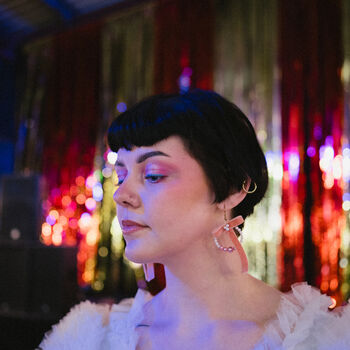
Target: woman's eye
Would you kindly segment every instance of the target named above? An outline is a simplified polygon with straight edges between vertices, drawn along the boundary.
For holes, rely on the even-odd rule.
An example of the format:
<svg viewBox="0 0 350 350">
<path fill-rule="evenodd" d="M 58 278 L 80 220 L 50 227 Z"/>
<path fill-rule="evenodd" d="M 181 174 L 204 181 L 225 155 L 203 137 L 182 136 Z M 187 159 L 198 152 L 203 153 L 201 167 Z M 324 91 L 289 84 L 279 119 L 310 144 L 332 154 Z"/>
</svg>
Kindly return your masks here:
<svg viewBox="0 0 350 350">
<path fill-rule="evenodd" d="M 119 177 L 118 176 L 118 180 L 115 184 L 115 186 L 119 186 L 123 183 L 124 179 L 125 178 Z"/>
<path fill-rule="evenodd" d="M 154 174 L 148 174 L 150 175 L 146 175 L 145 178 L 148 182 L 153 183 L 157 183 L 161 181 L 165 176 L 164 175 Z"/>
</svg>

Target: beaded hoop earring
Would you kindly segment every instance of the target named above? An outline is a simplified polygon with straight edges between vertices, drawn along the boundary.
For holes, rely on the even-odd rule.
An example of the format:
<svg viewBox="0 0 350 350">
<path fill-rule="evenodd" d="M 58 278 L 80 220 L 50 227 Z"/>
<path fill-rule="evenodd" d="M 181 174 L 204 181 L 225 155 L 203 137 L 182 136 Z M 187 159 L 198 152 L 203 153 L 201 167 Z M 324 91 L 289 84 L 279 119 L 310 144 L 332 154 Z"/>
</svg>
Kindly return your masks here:
<svg viewBox="0 0 350 350">
<path fill-rule="evenodd" d="M 227 222 L 226 211 L 225 209 L 224 214 L 225 223 L 217 229 L 213 231 L 214 240 L 216 247 L 223 251 L 231 253 L 237 250 L 241 260 L 242 272 L 248 272 L 248 260 L 243 248 L 240 242 L 243 242 L 243 234 L 241 230 L 238 226 L 242 224 L 244 220 L 242 216 L 238 216 Z M 233 246 L 227 247 L 222 246 L 218 241 L 218 237 L 224 232 L 228 233 L 232 242 L 233 242 Z M 237 237 L 236 232 L 240 235 L 240 240 Z"/>
</svg>

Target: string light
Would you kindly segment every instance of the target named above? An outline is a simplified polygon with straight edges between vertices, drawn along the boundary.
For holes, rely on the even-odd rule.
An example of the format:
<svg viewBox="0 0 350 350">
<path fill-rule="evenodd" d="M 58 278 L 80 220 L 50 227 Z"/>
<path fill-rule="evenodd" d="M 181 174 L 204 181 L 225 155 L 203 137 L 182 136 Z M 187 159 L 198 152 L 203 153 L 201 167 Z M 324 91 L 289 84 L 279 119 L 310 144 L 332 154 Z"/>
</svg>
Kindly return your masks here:
<svg viewBox="0 0 350 350">
<path fill-rule="evenodd" d="M 289 152 L 288 165 L 288 170 L 290 175 L 290 179 L 295 181 L 298 177 L 300 164 L 300 158 L 298 153 L 292 152 L 290 154 Z"/>
<path fill-rule="evenodd" d="M 108 151 L 107 158 L 108 162 L 112 165 L 114 165 L 116 162 L 118 158 L 118 154 L 115 152 L 110 151 L 109 153 Z"/>
<path fill-rule="evenodd" d="M 192 69 L 189 67 L 185 67 L 182 72 L 178 80 L 178 84 L 180 91 L 180 93 L 186 93 L 189 89 L 191 85 L 191 83 Z"/>
<path fill-rule="evenodd" d="M 127 109 L 127 105 L 123 102 L 119 102 L 116 107 L 117 111 L 121 113 L 125 112 Z"/>
<path fill-rule="evenodd" d="M 87 264 L 85 262 L 89 259 L 94 259 L 97 248 L 97 243 L 99 239 L 99 222 L 97 218 L 85 211 L 87 210 L 92 213 L 96 210 L 98 202 L 93 197 L 95 191 L 95 196 L 100 198 L 102 186 L 100 182 L 101 174 L 100 170 L 93 173 L 86 177 L 79 175 L 74 179 L 74 183 L 70 186 L 64 185 L 51 191 L 49 197 L 43 204 L 43 209 L 47 214 L 41 229 L 41 239 L 44 244 L 57 246 L 64 245 L 78 245 L 78 281 L 81 286 L 92 281 L 94 274 L 91 263 Z"/>
</svg>

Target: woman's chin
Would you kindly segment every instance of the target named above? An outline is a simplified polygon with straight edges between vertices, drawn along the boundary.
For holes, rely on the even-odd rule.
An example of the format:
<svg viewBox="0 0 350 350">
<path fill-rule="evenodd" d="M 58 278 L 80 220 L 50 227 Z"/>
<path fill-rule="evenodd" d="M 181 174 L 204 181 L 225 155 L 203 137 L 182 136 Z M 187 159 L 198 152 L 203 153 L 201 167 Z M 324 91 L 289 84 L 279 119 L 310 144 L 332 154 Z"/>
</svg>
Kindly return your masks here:
<svg viewBox="0 0 350 350">
<path fill-rule="evenodd" d="M 128 260 L 133 262 L 136 263 L 143 264 L 153 260 L 150 260 L 150 258 L 143 249 L 137 249 L 136 247 L 132 247 L 127 245 L 125 249 L 125 255 Z"/>
</svg>

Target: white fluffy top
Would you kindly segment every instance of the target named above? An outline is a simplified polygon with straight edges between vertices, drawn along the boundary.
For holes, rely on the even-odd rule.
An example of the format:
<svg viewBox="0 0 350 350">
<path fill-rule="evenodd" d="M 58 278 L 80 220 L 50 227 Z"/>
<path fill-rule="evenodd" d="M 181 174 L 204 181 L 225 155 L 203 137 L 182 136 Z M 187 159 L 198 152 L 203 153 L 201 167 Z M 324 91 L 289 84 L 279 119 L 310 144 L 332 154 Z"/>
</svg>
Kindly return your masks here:
<svg viewBox="0 0 350 350">
<path fill-rule="evenodd" d="M 350 349 L 350 304 L 336 311 L 328 311 L 328 307 L 331 303 L 331 299 L 305 283 L 294 284 L 291 292 L 283 296 L 275 319 L 270 322 L 260 343 L 256 345 L 255 350 L 341 350 Z M 137 342 L 135 327 L 142 318 L 142 306 L 153 297 L 147 292 L 139 290 L 134 299 L 127 299 L 118 304 L 111 307 L 107 305 L 99 305 L 86 301 L 76 306 L 56 325 L 45 336 L 39 349 L 50 350 L 135 350 Z"/>
</svg>

